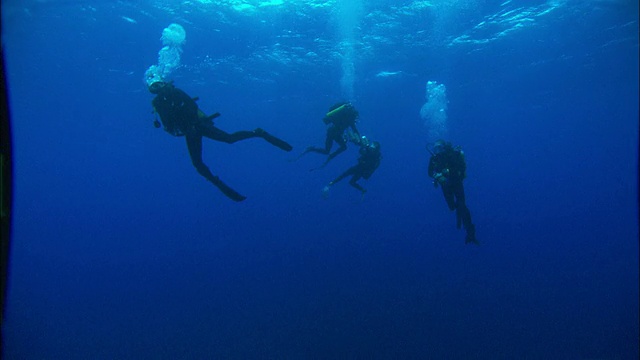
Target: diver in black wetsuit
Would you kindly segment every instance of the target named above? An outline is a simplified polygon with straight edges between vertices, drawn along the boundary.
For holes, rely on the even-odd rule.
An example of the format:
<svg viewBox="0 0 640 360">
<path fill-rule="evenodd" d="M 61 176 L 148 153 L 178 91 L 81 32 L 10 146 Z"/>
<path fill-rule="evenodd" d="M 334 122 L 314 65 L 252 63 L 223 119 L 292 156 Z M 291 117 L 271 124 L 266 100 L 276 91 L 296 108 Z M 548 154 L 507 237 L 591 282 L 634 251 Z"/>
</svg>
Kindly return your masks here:
<svg viewBox="0 0 640 360">
<path fill-rule="evenodd" d="M 380 150 L 380 144 L 376 141 L 372 142 L 364 136 L 360 137 L 354 137 L 350 140 L 360 146 L 358 163 L 348 169 L 323 188 L 323 195 L 325 198 L 328 196 L 331 186 L 345 178 L 351 176 L 349 183 L 350 185 L 360 191 L 363 197 L 367 190 L 356 182 L 362 178 L 369 179 L 379 166 L 382 156 Z"/>
<path fill-rule="evenodd" d="M 466 205 L 463 181 L 466 177 L 466 164 L 463 152 L 460 147 L 454 147 L 449 143 L 442 140 L 437 140 L 434 144 L 431 152 L 431 156 L 428 169 L 428 175 L 434 179 L 433 183 L 436 188 L 440 185 L 446 202 L 451 211 L 456 211 L 457 223 L 458 229 L 462 225 L 467 233 L 465 243 L 479 244 L 475 237 L 475 226 L 472 222 L 470 212 Z"/>
<path fill-rule="evenodd" d="M 359 137 L 360 135 L 356 126 L 356 122 L 359 116 L 358 112 L 352 104 L 347 102 L 339 102 L 330 107 L 328 112 L 323 119 L 324 124 L 329 125 L 326 133 L 325 148 L 309 146 L 298 158 L 310 152 L 317 152 L 325 155 L 329 155 L 326 160 L 319 168 L 326 166 L 328 162 L 347 149 L 347 140 L 344 133 L 350 128 L 350 133 Z M 331 149 L 334 142 L 340 146 L 335 152 L 331 153 Z"/>
<path fill-rule="evenodd" d="M 214 126 L 213 119 L 219 116 L 219 112 L 207 117 L 199 108 L 196 103 L 197 98 L 192 98 L 183 91 L 177 88 L 171 83 L 163 81 L 155 81 L 149 87 L 149 91 L 157 96 L 152 101 L 155 112 L 159 115 L 165 130 L 175 136 L 185 136 L 189 153 L 193 164 L 199 173 L 221 190 L 226 196 L 235 201 L 242 201 L 247 198 L 240 194 L 227 185 L 218 177 L 213 175 L 202 159 L 202 137 L 231 144 L 243 140 L 256 137 L 262 138 L 273 145 L 285 151 L 292 151 L 292 146 L 284 141 L 271 135 L 262 129 L 258 128 L 253 131 L 240 131 L 230 134 Z M 160 128 L 160 124 L 156 119 L 155 126 Z"/>
</svg>

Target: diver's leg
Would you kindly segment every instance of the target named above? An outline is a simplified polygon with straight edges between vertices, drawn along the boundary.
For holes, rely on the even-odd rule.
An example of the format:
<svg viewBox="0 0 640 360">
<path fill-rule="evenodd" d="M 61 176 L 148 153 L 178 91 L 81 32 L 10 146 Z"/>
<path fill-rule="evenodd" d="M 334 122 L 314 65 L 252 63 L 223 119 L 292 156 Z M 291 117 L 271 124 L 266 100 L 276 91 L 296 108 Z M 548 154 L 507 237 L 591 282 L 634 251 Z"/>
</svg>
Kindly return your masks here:
<svg viewBox="0 0 640 360">
<path fill-rule="evenodd" d="M 334 152 L 330 154 L 325 163 L 325 164 L 332 160 L 334 158 L 341 153 L 347 150 L 347 141 L 343 138 L 341 133 L 339 133 L 335 132 L 332 137 L 332 140 L 336 142 L 337 145 L 338 143 L 339 148 Z"/>
<path fill-rule="evenodd" d="M 321 154 L 326 155 L 330 154 L 334 139 L 336 130 L 336 128 L 332 126 L 327 129 L 326 133 L 325 144 L 324 148 L 312 146 L 307 147 L 303 153 L 296 158 L 296 160 L 306 154 L 310 152 L 320 153 Z M 318 168 L 310 169 L 313 171 L 321 168 L 325 166 L 326 162 Z"/>
<path fill-rule="evenodd" d="M 335 129 L 330 127 L 327 131 L 325 141 L 325 146 L 323 150 L 324 155 L 325 154 L 330 154 L 331 148 L 332 148 L 335 137 Z"/>
<path fill-rule="evenodd" d="M 324 149 L 315 147 L 313 146 L 308 146 L 305 150 L 296 157 L 295 158 L 291 160 L 289 160 L 293 162 L 298 160 L 304 156 L 305 155 L 311 152 L 318 152 L 323 153 L 324 151 Z"/>
<path fill-rule="evenodd" d="M 462 209 L 457 210 L 462 212 L 460 216 L 462 220 L 463 225 L 466 232 L 466 236 L 465 243 L 470 243 L 479 244 L 476 238 L 475 231 L 475 225 L 472 223 L 470 211 L 466 206 Z"/>
<path fill-rule="evenodd" d="M 186 139 L 187 145 L 192 162 L 197 171 L 209 181 L 222 191 L 226 196 L 235 201 L 242 201 L 246 199 L 246 197 L 240 194 L 221 181 L 218 177 L 213 175 L 208 167 L 204 163 L 202 160 L 202 136 L 198 133 L 191 134 L 187 134 Z"/>
<path fill-rule="evenodd" d="M 347 150 L 347 148 L 346 144 L 341 144 L 339 148 L 328 156 L 327 160 L 325 161 L 325 165 L 333 159 L 338 155 Z"/>
<path fill-rule="evenodd" d="M 470 211 L 466 205 L 466 201 L 465 196 L 463 183 L 461 182 L 455 186 L 456 208 L 456 212 L 459 220 L 462 224 L 466 232 L 466 243 L 478 243 L 475 237 L 475 226 L 472 222 Z"/>
<path fill-rule="evenodd" d="M 322 151 L 316 151 L 325 154 L 330 154 L 321 166 L 310 170 L 312 171 L 323 168 L 334 158 L 338 155 L 346 150 L 346 141 L 342 137 L 342 135 L 338 128 L 332 127 L 327 130 L 327 136 L 325 142 L 325 149 Z M 330 153 L 333 142 L 336 142 L 340 147 L 334 153 Z"/>
<path fill-rule="evenodd" d="M 338 182 L 351 175 L 353 175 L 355 174 L 357 169 L 357 165 L 355 165 L 348 169 L 329 183 L 329 185 L 333 185 Z"/>
<path fill-rule="evenodd" d="M 456 205 L 454 196 L 454 192 L 450 185 L 445 183 L 441 185 L 442 191 L 446 202 L 449 209 L 452 211 L 456 209 Z"/>
<path fill-rule="evenodd" d="M 466 205 L 464 189 L 462 182 L 459 182 L 453 185 L 453 191 L 455 198 L 455 203 L 456 209 L 459 214 L 459 217 L 463 225 L 466 229 L 471 223 L 470 213 Z"/>
<path fill-rule="evenodd" d="M 457 209 L 458 216 L 460 217 L 462 224 L 467 230 L 473 227 L 473 224 L 471 218 L 470 210 L 465 206 Z"/>
<path fill-rule="evenodd" d="M 280 139 L 259 128 L 253 131 L 238 131 L 230 134 L 220 129 L 209 123 L 205 123 L 203 124 L 199 124 L 199 129 L 205 137 L 230 144 L 243 140 L 258 137 L 262 138 L 273 145 L 286 151 L 291 151 L 293 146 Z"/>
<path fill-rule="evenodd" d="M 204 136 L 210 139 L 231 144 L 243 140 L 251 138 L 258 137 L 256 133 L 252 131 L 240 131 L 230 134 L 216 127 L 212 124 L 208 123 L 202 123 L 198 125 L 198 129 L 202 134 Z"/>
<path fill-rule="evenodd" d="M 464 191 L 460 192 L 460 184 L 456 184 L 450 185 L 453 195 L 454 200 L 453 201 L 456 211 L 456 224 L 457 230 L 461 228 L 463 224 L 465 216 L 465 210 Z"/>
<path fill-rule="evenodd" d="M 348 169 L 340 175 L 333 180 L 327 185 L 323 188 L 323 197 L 327 199 L 331 186 L 332 186 L 338 182 L 351 175 L 355 175 L 358 164 Z"/>
<path fill-rule="evenodd" d="M 305 149 L 305 150 L 301 155 L 301 156 L 311 152 L 319 153 L 322 154 L 326 155 L 330 152 L 328 152 L 323 148 L 312 146 L 310 146 Z"/>
<path fill-rule="evenodd" d="M 302 155 L 306 154 L 310 152 L 314 152 L 322 154 L 327 155 L 329 154 L 332 146 L 333 140 L 330 134 L 331 129 L 329 129 L 326 136 L 325 143 L 325 147 L 323 148 L 312 146 L 307 147 L 303 153 L 302 154 Z"/>
<path fill-rule="evenodd" d="M 308 147 L 305 151 L 305 153 L 310 152 L 315 152 L 327 155 L 330 154 L 331 149 L 335 138 L 336 128 L 334 127 L 329 127 L 326 132 L 326 136 L 325 141 L 324 148 L 316 147 L 312 146 Z"/>
<path fill-rule="evenodd" d="M 365 189 L 360 185 L 357 182 L 361 177 L 360 173 L 356 172 L 350 180 L 349 183 L 350 185 L 358 190 L 364 195 L 365 192 L 366 194 L 366 189 Z"/>
</svg>

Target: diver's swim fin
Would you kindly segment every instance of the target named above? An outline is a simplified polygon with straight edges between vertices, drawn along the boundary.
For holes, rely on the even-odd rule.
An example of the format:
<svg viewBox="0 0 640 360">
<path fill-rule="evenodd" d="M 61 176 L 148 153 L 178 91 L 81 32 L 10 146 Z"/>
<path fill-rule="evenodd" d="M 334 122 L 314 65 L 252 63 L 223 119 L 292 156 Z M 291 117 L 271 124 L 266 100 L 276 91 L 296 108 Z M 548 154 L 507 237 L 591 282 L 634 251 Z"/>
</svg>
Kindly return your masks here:
<svg viewBox="0 0 640 360">
<path fill-rule="evenodd" d="M 293 162 L 297 161 L 305 155 L 312 151 L 313 147 L 311 146 L 307 147 L 305 150 L 295 158 L 289 160 L 289 162 Z"/>
<path fill-rule="evenodd" d="M 211 182 L 221 191 L 223 192 L 223 194 L 232 200 L 238 202 L 242 201 L 246 199 L 246 197 L 242 195 L 227 185 L 221 180 L 216 176 Z"/>
<path fill-rule="evenodd" d="M 326 163 L 323 163 L 323 164 L 317 167 L 313 168 L 312 167 L 309 171 L 311 172 L 322 169 L 326 166 Z"/>
<path fill-rule="evenodd" d="M 480 244 L 478 240 L 476 239 L 475 234 L 475 225 L 471 224 L 466 228 L 466 232 L 467 232 L 465 240 L 465 244 L 471 244 L 478 245 Z"/>
<path fill-rule="evenodd" d="M 288 152 L 292 150 L 293 148 L 292 146 L 283 140 L 280 139 L 259 128 L 259 129 L 254 130 L 256 134 L 264 139 L 271 144 L 283 150 Z"/>
</svg>

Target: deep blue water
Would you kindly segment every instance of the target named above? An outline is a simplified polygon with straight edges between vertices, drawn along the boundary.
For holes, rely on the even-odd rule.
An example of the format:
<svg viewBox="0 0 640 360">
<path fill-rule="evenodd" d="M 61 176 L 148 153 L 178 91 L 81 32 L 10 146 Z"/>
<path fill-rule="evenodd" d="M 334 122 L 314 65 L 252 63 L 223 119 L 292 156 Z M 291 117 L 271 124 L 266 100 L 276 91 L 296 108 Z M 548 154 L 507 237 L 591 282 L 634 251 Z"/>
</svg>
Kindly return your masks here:
<svg viewBox="0 0 640 360">
<path fill-rule="evenodd" d="M 3 33 L 13 126 L 16 182 L 8 306 L 3 330 L 5 359 L 26 359 L 357 358 L 506 359 L 637 359 L 639 354 L 638 267 L 638 1 L 347 1 L 2 1 Z M 262 127 L 295 145 L 290 155 L 255 139 L 230 145 L 205 140 L 204 159 L 214 172 L 249 199 L 234 204 L 196 173 L 183 141 L 153 127 L 149 94 L 142 79 L 146 69 L 157 62 L 162 30 L 175 22 L 187 31 L 180 67 L 171 74 L 176 85 L 195 96 L 206 113 L 222 112 L 216 124 L 227 132 Z M 468 166 L 465 188 L 481 246 L 464 246 L 464 233 L 455 228 L 455 218 L 426 175 L 428 128 L 420 117 L 427 80 L 447 85 L 447 139 L 464 148 Z M 320 120 L 331 104 L 349 97 L 360 112 L 359 130 L 381 143 L 384 159 L 378 171 L 363 184 L 368 190 L 364 199 L 343 180 L 324 201 L 321 188 L 358 159 L 354 146 L 320 171 L 308 172 L 324 159 L 311 153 L 297 162 L 288 161 L 309 145 L 323 143 L 325 128 Z"/>
</svg>

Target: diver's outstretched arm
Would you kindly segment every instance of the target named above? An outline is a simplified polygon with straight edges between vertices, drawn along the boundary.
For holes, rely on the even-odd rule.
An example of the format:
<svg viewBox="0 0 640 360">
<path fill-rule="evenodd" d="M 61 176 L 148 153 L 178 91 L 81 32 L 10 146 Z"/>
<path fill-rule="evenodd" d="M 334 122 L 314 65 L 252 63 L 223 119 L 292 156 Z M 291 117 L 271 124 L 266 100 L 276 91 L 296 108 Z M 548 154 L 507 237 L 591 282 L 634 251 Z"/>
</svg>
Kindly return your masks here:
<svg viewBox="0 0 640 360">
<path fill-rule="evenodd" d="M 360 185 L 356 182 L 362 177 L 359 175 L 354 175 L 349 182 L 350 185 L 358 190 L 363 194 L 366 192 L 366 189 L 365 189 Z"/>
</svg>

